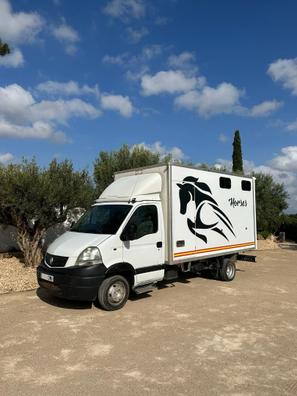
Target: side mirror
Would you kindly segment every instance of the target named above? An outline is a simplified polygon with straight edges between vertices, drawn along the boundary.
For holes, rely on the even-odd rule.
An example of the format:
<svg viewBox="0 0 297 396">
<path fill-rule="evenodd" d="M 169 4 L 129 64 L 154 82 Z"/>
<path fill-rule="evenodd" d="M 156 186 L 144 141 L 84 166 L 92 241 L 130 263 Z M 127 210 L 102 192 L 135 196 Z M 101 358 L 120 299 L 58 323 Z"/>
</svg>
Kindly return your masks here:
<svg viewBox="0 0 297 396">
<path fill-rule="evenodd" d="M 131 223 L 126 226 L 121 235 L 120 238 L 123 241 L 127 241 L 134 240 L 135 238 L 136 229 L 137 229 L 136 225 Z"/>
</svg>

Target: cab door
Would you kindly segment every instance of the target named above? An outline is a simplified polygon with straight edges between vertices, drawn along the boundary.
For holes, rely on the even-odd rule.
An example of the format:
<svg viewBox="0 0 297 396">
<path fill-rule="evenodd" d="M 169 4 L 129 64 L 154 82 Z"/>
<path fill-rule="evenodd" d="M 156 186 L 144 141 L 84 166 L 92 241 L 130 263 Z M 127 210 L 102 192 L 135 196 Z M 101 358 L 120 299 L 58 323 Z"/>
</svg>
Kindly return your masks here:
<svg viewBox="0 0 297 396">
<path fill-rule="evenodd" d="M 163 230 L 162 211 L 160 203 L 149 203 L 137 206 L 131 215 L 122 233 L 121 238 L 123 242 L 123 261 L 132 265 L 135 270 L 135 286 L 163 279 L 164 273 L 164 251 Z"/>
</svg>

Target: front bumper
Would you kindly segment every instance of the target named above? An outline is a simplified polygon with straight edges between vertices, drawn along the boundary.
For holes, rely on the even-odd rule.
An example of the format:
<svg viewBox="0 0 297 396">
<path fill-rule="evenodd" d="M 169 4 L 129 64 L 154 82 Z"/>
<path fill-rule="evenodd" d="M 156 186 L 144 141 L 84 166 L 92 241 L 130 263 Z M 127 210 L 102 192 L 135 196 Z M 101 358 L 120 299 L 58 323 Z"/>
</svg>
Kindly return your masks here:
<svg viewBox="0 0 297 396">
<path fill-rule="evenodd" d="M 51 294 L 58 297 L 71 300 L 88 301 L 94 301 L 97 296 L 99 286 L 104 279 L 107 268 L 103 264 L 87 266 L 75 267 L 53 268 L 47 266 L 42 262 L 37 269 L 37 279 L 40 287 L 46 289 Z M 53 282 L 47 281 L 41 278 L 41 273 L 48 275 L 53 276 Z"/>
</svg>

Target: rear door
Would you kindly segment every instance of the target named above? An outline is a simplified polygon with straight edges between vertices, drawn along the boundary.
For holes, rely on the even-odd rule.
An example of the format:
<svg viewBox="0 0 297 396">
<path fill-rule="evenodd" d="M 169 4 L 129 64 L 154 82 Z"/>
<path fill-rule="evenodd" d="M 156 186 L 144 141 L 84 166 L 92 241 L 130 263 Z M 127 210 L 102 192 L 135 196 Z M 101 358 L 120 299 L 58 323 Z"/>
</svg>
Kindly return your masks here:
<svg viewBox="0 0 297 396">
<path fill-rule="evenodd" d="M 123 262 L 129 263 L 134 267 L 136 275 L 136 285 L 149 283 L 149 282 L 163 279 L 164 271 L 163 267 L 164 259 L 163 225 L 161 219 L 161 208 L 159 203 L 154 203 L 150 204 L 144 204 L 136 207 L 132 213 L 123 231 L 123 234 L 128 229 L 133 231 L 133 235 L 127 241 L 123 241 Z"/>
</svg>

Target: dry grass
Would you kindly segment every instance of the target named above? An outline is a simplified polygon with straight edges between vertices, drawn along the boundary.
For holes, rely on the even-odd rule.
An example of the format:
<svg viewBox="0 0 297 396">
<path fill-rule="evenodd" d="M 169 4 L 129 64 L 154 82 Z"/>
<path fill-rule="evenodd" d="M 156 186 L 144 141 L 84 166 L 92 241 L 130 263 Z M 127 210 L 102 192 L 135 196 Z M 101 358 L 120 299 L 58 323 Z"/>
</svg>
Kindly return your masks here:
<svg viewBox="0 0 297 396">
<path fill-rule="evenodd" d="M 263 240 L 258 240 L 257 243 L 257 250 L 269 250 L 278 249 L 280 248 L 279 244 L 274 237 L 269 239 Z"/>
<path fill-rule="evenodd" d="M 5 254 L 0 254 L 0 294 L 12 292 L 22 291 L 36 289 L 38 285 L 36 277 L 36 269 L 32 268 L 25 268 L 23 264 L 19 255 Z"/>
</svg>

